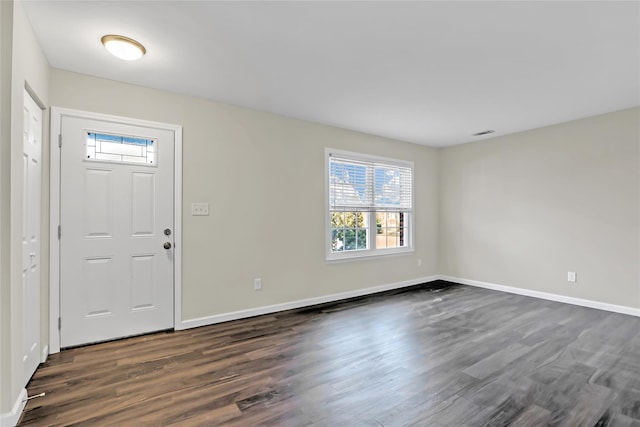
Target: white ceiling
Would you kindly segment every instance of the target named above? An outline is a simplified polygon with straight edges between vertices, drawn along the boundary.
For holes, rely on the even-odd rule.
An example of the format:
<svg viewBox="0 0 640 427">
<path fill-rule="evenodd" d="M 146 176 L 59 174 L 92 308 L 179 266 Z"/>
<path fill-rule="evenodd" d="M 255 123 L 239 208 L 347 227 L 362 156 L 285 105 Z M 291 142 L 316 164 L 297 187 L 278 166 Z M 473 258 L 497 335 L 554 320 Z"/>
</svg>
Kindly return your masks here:
<svg viewBox="0 0 640 427">
<path fill-rule="evenodd" d="M 52 1 L 25 1 L 24 7 L 52 67 L 190 95 L 431 146 L 445 146 L 483 139 L 470 134 L 489 129 L 497 130 L 491 137 L 640 105 L 640 2 L 482 2 L 326 2 Z M 115 59 L 99 43 L 104 34 L 122 34 L 145 44 L 148 54 L 138 62 L 126 62 Z"/>
</svg>

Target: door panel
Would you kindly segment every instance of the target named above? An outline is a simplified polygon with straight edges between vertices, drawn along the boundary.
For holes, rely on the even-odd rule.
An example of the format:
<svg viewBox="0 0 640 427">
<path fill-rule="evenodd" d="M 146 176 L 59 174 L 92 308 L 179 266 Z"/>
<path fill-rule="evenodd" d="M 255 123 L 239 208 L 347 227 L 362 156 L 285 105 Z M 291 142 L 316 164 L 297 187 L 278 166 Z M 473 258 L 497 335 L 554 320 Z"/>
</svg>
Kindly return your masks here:
<svg viewBox="0 0 640 427">
<path fill-rule="evenodd" d="M 152 236 L 155 229 L 155 223 L 154 206 L 156 205 L 155 196 L 155 175 L 151 173 L 147 173 L 133 172 L 131 177 L 132 185 L 132 236 Z"/>
<path fill-rule="evenodd" d="M 66 116 L 62 118 L 61 181 L 60 302 L 61 322 L 61 348 L 101 341 L 173 327 L 173 249 L 163 249 L 164 241 L 173 241 L 162 233 L 165 228 L 173 230 L 174 136 L 173 131 L 111 122 Z"/>
<path fill-rule="evenodd" d="M 132 292 L 131 299 L 131 308 L 133 311 L 145 309 L 150 309 L 155 307 L 153 291 L 155 264 L 155 255 L 131 256 L 132 274 L 133 282 L 138 285 L 131 288 Z"/>
<path fill-rule="evenodd" d="M 112 171 L 108 170 L 94 169 L 86 168 L 84 172 L 84 183 L 82 196 L 84 200 L 83 208 L 84 210 L 84 231 L 85 238 L 102 237 L 112 237 L 113 226 L 111 209 L 113 205 L 112 194 Z"/>
<path fill-rule="evenodd" d="M 81 279 L 84 284 L 87 298 L 82 302 L 86 302 L 86 308 L 82 311 L 86 317 L 92 317 L 104 315 L 112 315 L 114 311 L 114 298 L 110 284 L 115 280 L 113 269 L 113 258 L 94 258 L 92 259 L 84 259 Z"/>
</svg>

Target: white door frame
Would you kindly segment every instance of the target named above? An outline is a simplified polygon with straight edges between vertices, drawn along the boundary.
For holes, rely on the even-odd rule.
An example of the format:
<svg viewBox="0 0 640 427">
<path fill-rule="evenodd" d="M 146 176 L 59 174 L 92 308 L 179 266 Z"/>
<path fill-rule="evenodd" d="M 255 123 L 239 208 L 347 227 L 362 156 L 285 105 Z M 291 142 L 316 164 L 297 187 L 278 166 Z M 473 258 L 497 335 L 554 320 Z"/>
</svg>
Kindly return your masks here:
<svg viewBox="0 0 640 427">
<path fill-rule="evenodd" d="M 59 353 L 60 349 L 60 331 L 59 327 L 60 307 L 60 242 L 58 236 L 58 228 L 60 221 L 61 172 L 60 168 L 61 156 L 60 140 L 62 119 L 64 116 L 119 123 L 152 128 L 169 130 L 174 132 L 175 145 L 174 168 L 174 292 L 174 330 L 182 329 L 181 309 L 182 305 L 181 293 L 182 225 L 182 126 L 124 117 L 57 107 L 51 107 L 50 194 L 50 253 L 49 260 L 50 278 L 49 301 L 49 354 Z"/>
</svg>

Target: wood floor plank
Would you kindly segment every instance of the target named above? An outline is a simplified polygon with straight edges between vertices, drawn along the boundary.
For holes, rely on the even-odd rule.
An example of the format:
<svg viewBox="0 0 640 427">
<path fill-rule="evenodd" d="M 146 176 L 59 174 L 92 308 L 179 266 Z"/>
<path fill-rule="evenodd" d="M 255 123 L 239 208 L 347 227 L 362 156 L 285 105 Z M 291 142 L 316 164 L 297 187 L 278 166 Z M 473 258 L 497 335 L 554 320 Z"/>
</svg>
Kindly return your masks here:
<svg viewBox="0 0 640 427">
<path fill-rule="evenodd" d="M 46 392 L 46 396 L 28 401 L 20 425 L 29 426 L 242 426 L 434 426 L 580 426 L 640 426 L 640 318 L 443 282 L 427 285 L 177 332 L 170 331 L 70 349 L 52 356 L 39 368 L 28 386 L 29 395 Z"/>
</svg>

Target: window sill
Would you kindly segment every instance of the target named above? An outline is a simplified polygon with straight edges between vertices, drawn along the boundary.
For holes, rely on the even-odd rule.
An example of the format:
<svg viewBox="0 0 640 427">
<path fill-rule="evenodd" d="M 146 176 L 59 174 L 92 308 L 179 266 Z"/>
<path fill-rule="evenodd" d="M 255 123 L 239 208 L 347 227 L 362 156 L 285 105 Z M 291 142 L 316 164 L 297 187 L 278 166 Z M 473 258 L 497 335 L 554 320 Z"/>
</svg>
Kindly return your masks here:
<svg viewBox="0 0 640 427">
<path fill-rule="evenodd" d="M 374 258 L 387 257 L 400 256 L 415 253 L 415 248 L 407 248 L 405 249 L 379 250 L 373 252 L 369 251 L 364 251 L 357 253 L 350 253 L 328 254 L 325 259 L 326 263 L 344 262 L 369 259 Z"/>
</svg>

